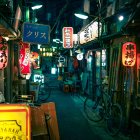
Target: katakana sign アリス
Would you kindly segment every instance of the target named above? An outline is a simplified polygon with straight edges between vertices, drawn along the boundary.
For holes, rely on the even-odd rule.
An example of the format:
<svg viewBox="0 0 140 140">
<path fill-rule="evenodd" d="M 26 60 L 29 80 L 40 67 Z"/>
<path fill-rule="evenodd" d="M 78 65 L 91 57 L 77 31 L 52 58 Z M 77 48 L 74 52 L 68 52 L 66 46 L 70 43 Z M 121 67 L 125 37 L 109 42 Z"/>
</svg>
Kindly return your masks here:
<svg viewBox="0 0 140 140">
<path fill-rule="evenodd" d="M 23 42 L 25 42 L 37 44 L 48 44 L 50 41 L 50 26 L 46 25 L 38 24 L 28 23 L 24 23 L 23 26 Z"/>
</svg>

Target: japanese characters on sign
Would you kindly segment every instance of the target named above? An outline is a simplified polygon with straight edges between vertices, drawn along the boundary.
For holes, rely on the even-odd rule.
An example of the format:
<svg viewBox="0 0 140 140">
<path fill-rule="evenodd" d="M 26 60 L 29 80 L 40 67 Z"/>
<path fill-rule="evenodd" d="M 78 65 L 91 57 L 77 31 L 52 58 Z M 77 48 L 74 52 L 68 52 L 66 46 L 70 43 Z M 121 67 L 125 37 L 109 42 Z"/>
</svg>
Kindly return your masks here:
<svg viewBox="0 0 140 140">
<path fill-rule="evenodd" d="M 0 37 L 0 70 L 3 69 L 7 66 L 8 60 L 8 45 L 5 39 L 1 37 L 3 36 L 0 36 Z"/>
<path fill-rule="evenodd" d="M 20 42 L 19 44 L 20 46 L 20 56 L 19 60 L 20 68 L 20 73 L 26 75 L 30 73 L 31 73 L 30 64 L 30 45 L 27 43 Z"/>
<path fill-rule="evenodd" d="M 63 30 L 63 47 L 66 48 L 73 48 L 73 28 L 71 27 L 64 27 Z"/>
<path fill-rule="evenodd" d="M 31 140 L 31 127 L 30 120 L 31 122 L 30 115 L 30 109 L 27 105 L 23 104 L 1 104 L 0 107 L 0 139 L 3 140 Z"/>
<path fill-rule="evenodd" d="M 79 34 L 80 38 L 80 44 L 83 44 L 93 40 L 97 38 L 98 36 L 98 31 L 101 35 L 101 32 L 102 24 L 95 21 L 96 22 L 92 22 L 89 26 L 88 24 Z M 98 28 L 99 26 L 99 30 Z"/>
<path fill-rule="evenodd" d="M 40 44 L 48 44 L 50 41 L 50 27 L 47 25 L 36 24 L 30 23 L 24 23 L 23 26 L 23 42 L 33 43 Z"/>
<path fill-rule="evenodd" d="M 132 42 L 125 42 L 127 43 L 123 44 L 122 49 L 122 62 L 124 66 L 134 66 L 136 61 L 136 44 Z"/>
</svg>

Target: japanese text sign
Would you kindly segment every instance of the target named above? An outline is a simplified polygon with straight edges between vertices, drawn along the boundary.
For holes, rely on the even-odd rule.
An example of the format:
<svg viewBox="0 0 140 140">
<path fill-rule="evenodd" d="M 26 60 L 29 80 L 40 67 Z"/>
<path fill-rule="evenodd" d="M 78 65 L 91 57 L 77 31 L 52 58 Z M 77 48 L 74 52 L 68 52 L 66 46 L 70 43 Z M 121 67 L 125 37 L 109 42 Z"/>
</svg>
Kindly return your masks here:
<svg viewBox="0 0 140 140">
<path fill-rule="evenodd" d="M 63 47 L 66 48 L 73 48 L 73 28 L 71 27 L 64 27 L 63 30 Z"/>
<path fill-rule="evenodd" d="M 33 43 L 38 44 L 48 44 L 50 41 L 50 26 L 46 25 L 38 24 L 28 23 L 24 23 L 23 26 L 23 42 Z"/>
<path fill-rule="evenodd" d="M 20 68 L 20 72 L 21 74 L 25 74 L 25 75 L 30 73 L 31 72 L 30 65 L 30 47 L 28 43 L 26 43 L 20 42 L 19 46 L 20 44 L 20 56 L 19 60 Z"/>
<path fill-rule="evenodd" d="M 96 39 L 98 36 L 98 34 L 102 34 L 101 33 L 102 24 L 99 22 L 93 21 L 95 22 L 92 22 L 88 25 L 81 31 L 80 32 L 79 34 L 80 38 L 80 44 L 83 44 Z"/>
<path fill-rule="evenodd" d="M 132 42 L 127 42 L 123 44 L 122 49 L 122 62 L 124 66 L 134 66 L 136 61 L 136 44 Z"/>
<path fill-rule="evenodd" d="M 31 140 L 31 127 L 30 120 L 31 122 L 30 115 L 30 109 L 27 105 L 23 104 L 1 104 L 0 107 L 0 139 L 3 140 Z"/>
</svg>

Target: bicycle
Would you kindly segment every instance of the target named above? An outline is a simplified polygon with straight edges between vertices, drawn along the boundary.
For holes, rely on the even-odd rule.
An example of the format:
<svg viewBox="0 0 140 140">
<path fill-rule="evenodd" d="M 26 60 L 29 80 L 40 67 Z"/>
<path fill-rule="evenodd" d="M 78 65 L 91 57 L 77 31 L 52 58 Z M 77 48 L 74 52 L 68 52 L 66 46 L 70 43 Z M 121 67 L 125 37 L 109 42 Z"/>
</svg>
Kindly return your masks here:
<svg viewBox="0 0 140 140">
<path fill-rule="evenodd" d="M 104 119 L 106 120 L 106 124 L 107 132 L 110 134 L 108 135 L 114 136 L 118 134 L 121 128 L 122 124 L 122 119 L 123 115 L 121 106 L 117 103 L 113 103 L 113 100 L 114 94 L 120 92 L 116 90 L 111 90 L 111 92 L 109 95 L 104 89 L 104 87 L 107 85 L 102 85 L 102 84 L 100 85 L 96 85 L 96 93 L 101 93 L 97 96 L 93 97 L 87 96 L 84 103 L 84 110 L 87 117 L 90 121 L 98 122 Z"/>
<path fill-rule="evenodd" d="M 40 83 L 39 88 L 38 96 L 37 101 L 38 103 L 42 103 L 46 102 L 49 97 L 50 97 L 52 88 L 49 88 L 51 87 L 47 84 L 49 83 Z"/>
<path fill-rule="evenodd" d="M 37 102 L 42 103 L 46 102 L 50 96 L 53 90 L 57 88 L 58 88 L 58 82 L 56 77 L 46 77 L 46 81 L 44 83 L 40 83 L 39 88 L 38 98 Z"/>
</svg>

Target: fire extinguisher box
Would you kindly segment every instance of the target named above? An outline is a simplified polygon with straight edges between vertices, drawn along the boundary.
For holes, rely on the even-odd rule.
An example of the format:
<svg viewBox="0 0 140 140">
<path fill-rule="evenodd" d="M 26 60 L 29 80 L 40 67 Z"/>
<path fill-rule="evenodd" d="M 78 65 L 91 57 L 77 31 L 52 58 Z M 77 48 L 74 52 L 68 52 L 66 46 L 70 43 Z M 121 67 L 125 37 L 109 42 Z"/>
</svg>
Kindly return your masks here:
<svg viewBox="0 0 140 140">
<path fill-rule="evenodd" d="M 30 114 L 30 107 L 28 105 L 24 104 L 0 104 L 0 138 L 5 140 L 6 139 L 18 139 L 27 140 L 31 140 L 31 128 L 30 121 L 31 123 Z"/>
</svg>

